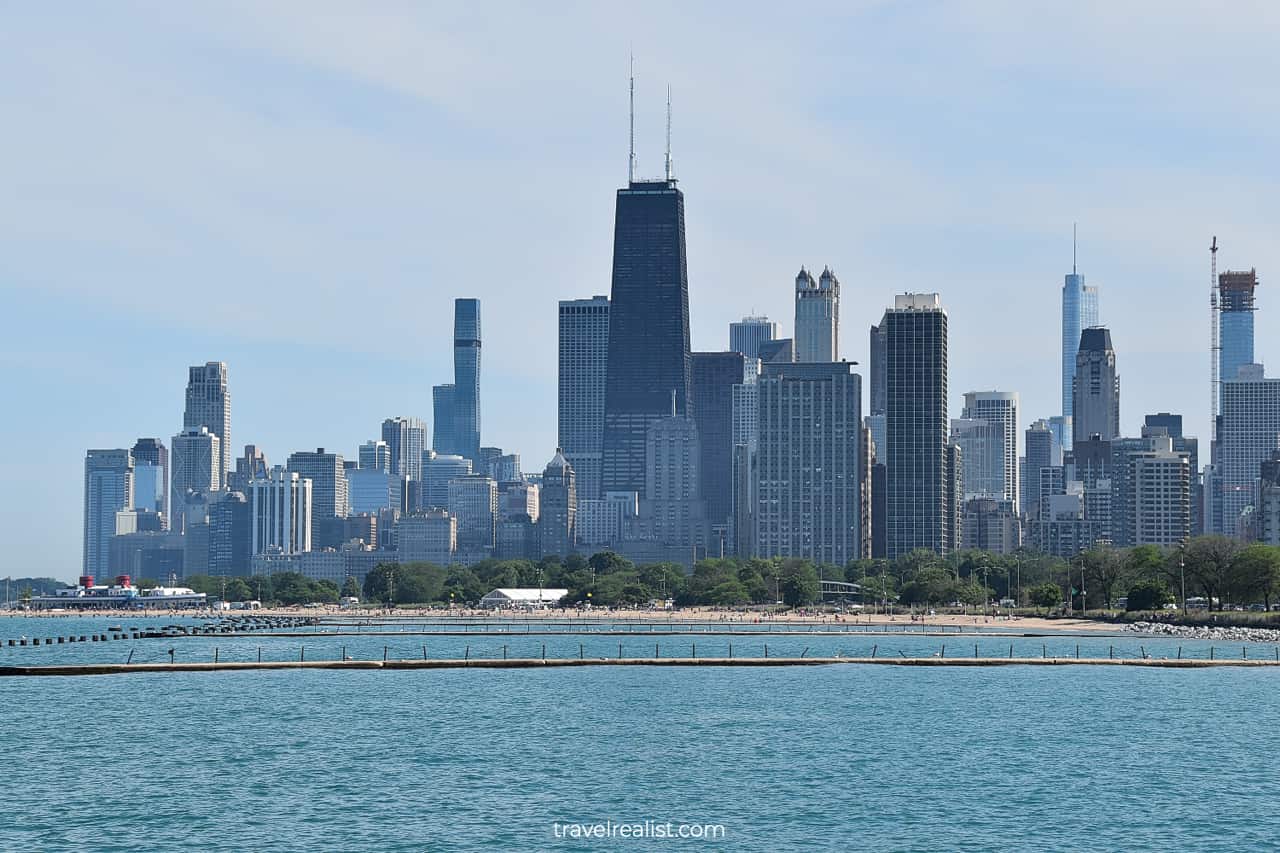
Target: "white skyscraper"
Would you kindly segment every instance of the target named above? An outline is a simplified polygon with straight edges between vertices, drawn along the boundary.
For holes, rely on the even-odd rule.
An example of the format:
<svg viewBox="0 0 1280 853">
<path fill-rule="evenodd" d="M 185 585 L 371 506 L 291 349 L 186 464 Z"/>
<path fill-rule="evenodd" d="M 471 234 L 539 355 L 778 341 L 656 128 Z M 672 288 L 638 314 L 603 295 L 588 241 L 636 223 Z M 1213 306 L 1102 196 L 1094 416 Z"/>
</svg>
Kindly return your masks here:
<svg viewBox="0 0 1280 853">
<path fill-rule="evenodd" d="M 186 389 L 183 430 L 197 429 L 202 426 L 219 439 L 218 469 L 216 473 L 217 487 L 221 488 L 232 471 L 231 451 L 231 405 L 228 387 L 227 366 L 224 362 L 209 362 L 202 366 L 190 366 L 189 371 L 189 381 Z M 176 505 L 179 496 L 176 492 L 173 497 Z"/>
<path fill-rule="evenodd" d="M 274 466 L 265 479 L 255 479 L 250 482 L 251 548 L 254 555 L 276 550 L 280 553 L 292 554 L 311 550 L 311 481 L 285 469 L 281 466 Z"/>
<path fill-rule="evenodd" d="M 990 491 L 996 484 L 983 487 L 981 496 L 1002 498 L 1010 503 L 1016 514 L 1020 502 L 1019 473 L 1017 443 L 1019 407 L 1019 398 L 1016 392 L 993 391 L 967 392 L 964 396 L 963 419 L 975 419 L 1000 424 L 1002 431 L 1002 464 L 1000 473 L 1003 483 L 1001 488 Z M 968 451 L 962 456 L 965 470 L 964 488 L 967 497 L 977 495 L 970 481 L 970 469 Z"/>
<path fill-rule="evenodd" d="M 740 322 L 730 322 L 729 351 L 742 353 L 748 360 L 759 358 L 761 344 L 778 339 L 778 325 L 764 316 L 746 316 Z"/>
<path fill-rule="evenodd" d="M 840 287 L 838 278 L 826 267 L 816 282 L 811 274 L 802 267 L 795 281 L 795 349 L 797 362 L 833 362 L 839 358 L 839 305 Z"/>
<path fill-rule="evenodd" d="M 1055 430 L 1055 434 L 1066 450 L 1072 443 L 1071 420 L 1074 415 L 1074 380 L 1077 368 L 1077 356 L 1082 330 L 1099 325 L 1098 288 L 1085 286 L 1085 277 L 1076 272 L 1073 248 L 1073 272 L 1065 276 L 1061 301 L 1062 356 L 1061 387 L 1062 417 L 1065 423 Z"/>
<path fill-rule="evenodd" d="M 593 499 L 600 497 L 603 427 L 610 319 L 610 302 L 606 296 L 595 296 L 590 299 L 567 300 L 559 302 L 559 364 L 558 425 L 559 446 L 575 472 L 578 493 L 582 498 Z"/>
<path fill-rule="evenodd" d="M 188 428 L 172 438 L 170 456 L 172 476 L 171 497 L 172 520 L 170 527 L 174 532 L 182 533 L 186 531 L 186 508 L 188 492 L 204 495 L 221 489 L 222 448 L 220 439 L 205 426 Z"/>
</svg>

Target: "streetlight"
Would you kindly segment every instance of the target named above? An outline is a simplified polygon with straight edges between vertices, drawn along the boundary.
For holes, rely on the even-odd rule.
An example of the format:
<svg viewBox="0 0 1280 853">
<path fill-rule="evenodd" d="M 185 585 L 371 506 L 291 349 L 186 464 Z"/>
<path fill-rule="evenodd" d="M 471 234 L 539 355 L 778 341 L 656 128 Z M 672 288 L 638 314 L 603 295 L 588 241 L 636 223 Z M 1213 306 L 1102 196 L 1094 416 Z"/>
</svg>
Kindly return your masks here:
<svg viewBox="0 0 1280 853">
<path fill-rule="evenodd" d="M 1180 566 L 1180 573 L 1182 604 L 1182 610 L 1184 618 L 1187 616 L 1187 605 L 1185 581 L 1185 558 L 1184 554 L 1180 554 L 1179 564 Z"/>
</svg>

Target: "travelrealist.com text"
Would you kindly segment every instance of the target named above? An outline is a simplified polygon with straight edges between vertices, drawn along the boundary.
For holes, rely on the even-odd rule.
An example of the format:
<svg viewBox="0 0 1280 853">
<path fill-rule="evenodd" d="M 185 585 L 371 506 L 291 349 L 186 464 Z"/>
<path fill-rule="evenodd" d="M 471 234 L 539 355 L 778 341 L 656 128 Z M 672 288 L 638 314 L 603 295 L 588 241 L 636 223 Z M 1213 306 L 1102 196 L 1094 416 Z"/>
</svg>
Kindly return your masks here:
<svg viewBox="0 0 1280 853">
<path fill-rule="evenodd" d="M 717 840 L 726 838 L 726 830 L 723 824 L 677 823 L 650 820 L 619 822 L 608 820 L 603 822 L 585 823 L 553 822 L 553 833 L 556 838 L 587 839 L 608 839 L 615 838 L 638 839 L 698 839 Z"/>
</svg>

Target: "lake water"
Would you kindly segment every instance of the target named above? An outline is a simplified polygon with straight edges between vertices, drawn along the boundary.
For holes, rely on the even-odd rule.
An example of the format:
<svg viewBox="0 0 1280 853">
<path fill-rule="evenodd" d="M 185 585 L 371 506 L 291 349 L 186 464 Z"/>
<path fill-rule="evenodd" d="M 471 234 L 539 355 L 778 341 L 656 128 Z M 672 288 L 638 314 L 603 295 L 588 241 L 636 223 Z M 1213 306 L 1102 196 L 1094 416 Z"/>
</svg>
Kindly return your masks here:
<svg viewBox="0 0 1280 853">
<path fill-rule="evenodd" d="M 706 848 L 742 850 L 1061 851 L 1271 850 L 1280 832 L 1275 762 L 1280 752 L 1280 669 L 1173 670 L 1094 667 L 907 668 L 841 665 L 815 668 L 621 668 L 399 671 L 272 671 L 1 679 L 0 850 L 489 850 Z M 229 640 L 223 636 L 2 650 L 0 662 L 36 663 L 70 659 L 158 658 L 168 647 L 193 660 L 207 653 L 289 655 L 300 646 L 296 638 Z M 308 638 L 308 654 L 381 657 L 384 644 L 403 657 L 426 641 L 433 657 L 482 646 L 495 655 L 504 638 Z M 722 824 L 722 841 L 578 840 L 556 837 L 557 823 Z M 940 646 L 938 638 L 770 638 L 770 654 L 841 642 L 847 652 Z M 547 637 L 548 654 L 577 654 L 579 641 L 603 657 L 617 638 Z M 1074 652 L 1076 637 L 989 641 L 1037 657 L 1043 642 Z M 1081 644 L 1153 647 L 1171 651 L 1167 641 L 1096 638 Z M 544 637 L 507 638 L 510 655 L 540 653 Z M 0 636 L 33 635 L 34 620 L 12 620 L 17 630 L 0 621 Z M 674 655 L 690 638 L 656 638 Z M 641 656 L 646 639 L 628 637 L 622 643 Z M 736 655 L 764 639 L 734 639 Z"/>
</svg>

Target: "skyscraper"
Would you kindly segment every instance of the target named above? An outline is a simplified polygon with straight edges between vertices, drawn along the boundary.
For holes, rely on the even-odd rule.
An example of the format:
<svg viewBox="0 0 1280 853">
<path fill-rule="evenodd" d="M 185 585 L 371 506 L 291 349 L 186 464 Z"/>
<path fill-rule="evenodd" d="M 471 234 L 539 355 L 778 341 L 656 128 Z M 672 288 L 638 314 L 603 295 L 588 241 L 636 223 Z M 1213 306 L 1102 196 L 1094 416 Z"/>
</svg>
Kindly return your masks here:
<svg viewBox="0 0 1280 853">
<path fill-rule="evenodd" d="M 432 451 L 428 451 L 423 454 L 422 471 L 422 489 L 419 509 L 448 509 L 448 484 L 453 479 L 471 474 L 473 470 L 471 460 L 456 454 L 439 454 Z"/>
<path fill-rule="evenodd" d="M 431 449 L 440 454 L 456 455 L 459 442 L 455 434 L 456 419 L 455 414 L 455 385 L 451 383 L 433 386 L 433 427 Z"/>
<path fill-rule="evenodd" d="M 559 302 L 558 436 L 560 449 L 576 472 L 579 499 L 597 499 L 600 495 L 603 432 L 609 341 L 610 303 L 607 297 L 599 295 L 588 299 L 568 300 Z"/>
<path fill-rule="evenodd" d="M 457 298 L 455 302 L 454 337 L 454 390 L 453 394 L 454 438 L 457 443 L 456 452 L 476 462 L 480 445 L 480 396 L 481 334 L 480 301 L 473 298 Z"/>
<path fill-rule="evenodd" d="M 110 542 L 116 531 L 116 513 L 129 509 L 133 501 L 133 460 L 129 449 L 94 449 L 87 452 L 85 460 L 82 575 L 97 578 L 109 577 L 113 568 L 110 564 Z"/>
<path fill-rule="evenodd" d="M 189 379 L 186 391 L 183 428 L 187 430 L 205 427 L 219 440 L 219 454 L 217 458 L 216 488 L 221 488 L 232 471 L 230 438 L 231 434 L 231 405 L 228 387 L 227 366 L 224 362 L 208 362 L 202 366 L 190 366 Z M 174 494 L 175 503 L 179 496 Z"/>
<path fill-rule="evenodd" d="M 1073 430 L 1073 444 L 1087 440 L 1096 435 L 1107 441 L 1119 436 L 1120 379 L 1116 369 L 1116 356 L 1108 329 L 1104 327 L 1092 327 L 1082 330 L 1076 361 L 1076 373 L 1074 379 Z"/>
<path fill-rule="evenodd" d="M 762 557 L 796 557 L 841 566 L 861 556 L 862 514 L 861 510 L 862 458 L 861 379 L 847 362 L 767 364 L 759 381 L 758 488 L 755 521 L 755 550 Z"/>
<path fill-rule="evenodd" d="M 485 474 L 466 474 L 448 482 L 448 510 L 450 515 L 457 519 L 457 549 L 471 557 L 483 558 L 492 552 L 495 542 L 498 502 L 497 483 Z"/>
<path fill-rule="evenodd" d="M 870 328 L 870 360 L 869 373 L 870 395 L 870 416 L 883 415 L 886 409 L 886 378 L 885 369 L 886 347 L 886 338 L 883 328 L 872 324 Z"/>
<path fill-rule="evenodd" d="M 795 281 L 795 338 L 796 358 L 797 362 L 833 362 L 839 358 L 839 306 L 840 286 L 838 280 L 829 268 L 825 268 L 816 283 L 811 274 L 802 267 Z"/>
<path fill-rule="evenodd" d="M 706 524 L 706 505 L 700 495 L 700 465 L 701 455 L 698 429 L 693 417 L 673 413 L 650 424 L 646 439 L 646 498 L 640 501 L 640 524 L 644 530 L 643 538 L 671 547 L 679 554 L 687 553 L 691 546 L 705 547 L 708 540 Z"/>
<path fill-rule="evenodd" d="M 706 504 L 708 522 L 722 534 L 727 536 L 732 503 L 732 454 L 734 419 L 734 388 L 744 381 L 745 360 L 743 354 L 734 351 L 725 353 L 701 352 L 692 354 L 694 413 L 700 449 L 699 466 L 699 491 Z"/>
<path fill-rule="evenodd" d="M 1021 504 L 1022 511 L 1029 517 L 1034 516 L 1039 506 L 1040 469 L 1062 464 L 1061 447 L 1056 442 L 1047 422 L 1042 419 L 1034 422 L 1025 432 L 1025 478 L 1022 491 Z"/>
<path fill-rule="evenodd" d="M 948 443 L 947 392 L 948 351 L 947 316 L 936 293 L 898 295 L 894 307 L 886 310 L 880 325 L 885 335 L 886 420 L 885 425 L 886 502 L 885 507 L 887 557 L 892 559 L 921 547 L 943 555 L 958 546 L 953 537 L 960 513 L 955 501 L 951 462 L 956 455 Z"/>
<path fill-rule="evenodd" d="M 386 441 L 376 440 L 369 440 L 359 447 L 358 451 L 359 469 L 372 469 L 384 472 L 391 472 L 391 454 L 390 447 Z"/>
<path fill-rule="evenodd" d="M 1003 457 L 1002 468 L 1003 488 L 992 492 L 983 491 L 983 496 L 1002 498 L 1010 503 L 1016 516 L 1020 499 L 1017 441 L 1017 429 L 1019 413 L 1019 398 L 1016 392 L 992 391 L 966 392 L 964 396 L 964 406 L 961 417 L 968 419 L 980 419 L 992 423 L 998 423 L 1002 425 Z M 970 466 L 965 458 L 965 490 L 967 495 L 972 495 L 976 492 L 969 481 Z"/>
<path fill-rule="evenodd" d="M 673 391 L 679 413 L 690 414 L 691 361 L 683 195 L 673 178 L 655 181 L 629 181 L 627 187 L 617 191 L 603 438 L 601 491 L 643 491 L 645 478 L 645 441 L 649 424 L 670 414 Z"/>
<path fill-rule="evenodd" d="M 748 316 L 737 322 L 731 322 L 729 329 L 729 351 L 740 353 L 748 359 L 759 358 L 761 344 L 778 339 L 778 325 L 764 316 Z"/>
<path fill-rule="evenodd" d="M 167 525 L 169 518 L 169 458 L 168 451 L 163 442 L 155 438 L 139 438 L 131 450 L 134 463 L 134 489 L 133 508 L 157 512 L 163 516 Z"/>
<path fill-rule="evenodd" d="M 962 470 L 963 498 L 995 498 L 1007 500 L 1004 494 L 1005 482 L 1005 426 L 1001 421 L 962 417 L 951 421 L 952 430 L 951 441 L 962 450 Z"/>
<path fill-rule="evenodd" d="M 1219 275 L 1220 311 L 1220 328 L 1219 378 L 1222 383 L 1235 379 L 1240 367 L 1254 363 L 1254 294 L 1258 282 L 1256 268 L 1248 271 L 1225 271 Z"/>
<path fill-rule="evenodd" d="M 575 473 L 570 463 L 558 448 L 556 453 L 544 469 L 539 500 L 538 532 L 542 556 L 558 555 L 565 556 L 573 552 L 576 536 L 576 522 L 577 506 Z"/>
<path fill-rule="evenodd" d="M 221 488 L 220 472 L 222 461 L 221 440 L 205 426 L 196 427 L 189 427 L 171 439 L 172 482 L 170 491 L 172 512 L 171 529 L 179 533 L 186 533 L 188 495 L 205 496 Z"/>
<path fill-rule="evenodd" d="M 264 479 L 254 479 L 250 484 L 251 548 L 255 556 L 277 548 L 280 553 L 287 554 L 311 551 L 312 482 L 294 472 L 287 471 L 281 466 L 274 466 Z"/>
<path fill-rule="evenodd" d="M 287 470 L 311 481 L 312 523 L 312 544 L 317 550 L 327 547 L 336 547 L 341 544 L 341 533 L 336 532 L 339 528 L 327 525 L 330 519 L 346 517 L 349 513 L 348 483 L 344 471 L 344 461 L 341 454 L 326 452 L 324 448 L 319 448 L 314 452 L 296 452 L 290 455 L 287 462 Z M 317 530 L 336 531 L 333 535 L 317 535 Z"/>
<path fill-rule="evenodd" d="M 1074 379 L 1077 367 L 1077 356 L 1082 330 L 1099 325 L 1098 289 L 1085 285 L 1085 278 L 1076 271 L 1073 245 L 1073 272 L 1065 276 L 1062 294 L 1062 418 L 1072 418 L 1074 411 Z"/>
<path fill-rule="evenodd" d="M 1255 490 L 1255 481 L 1260 475 L 1261 465 L 1278 446 L 1280 435 L 1280 378 L 1266 378 L 1261 365 L 1249 365 L 1238 371 L 1236 378 L 1222 383 L 1220 441 L 1222 533 L 1233 536 L 1238 533 L 1241 514 L 1252 502 Z"/>
<path fill-rule="evenodd" d="M 390 455 L 390 470 L 392 474 L 418 481 L 422 478 L 422 457 L 426 447 L 426 426 L 421 419 L 410 417 L 396 417 L 383 420 L 381 433 L 383 441 L 388 444 Z"/>
</svg>

